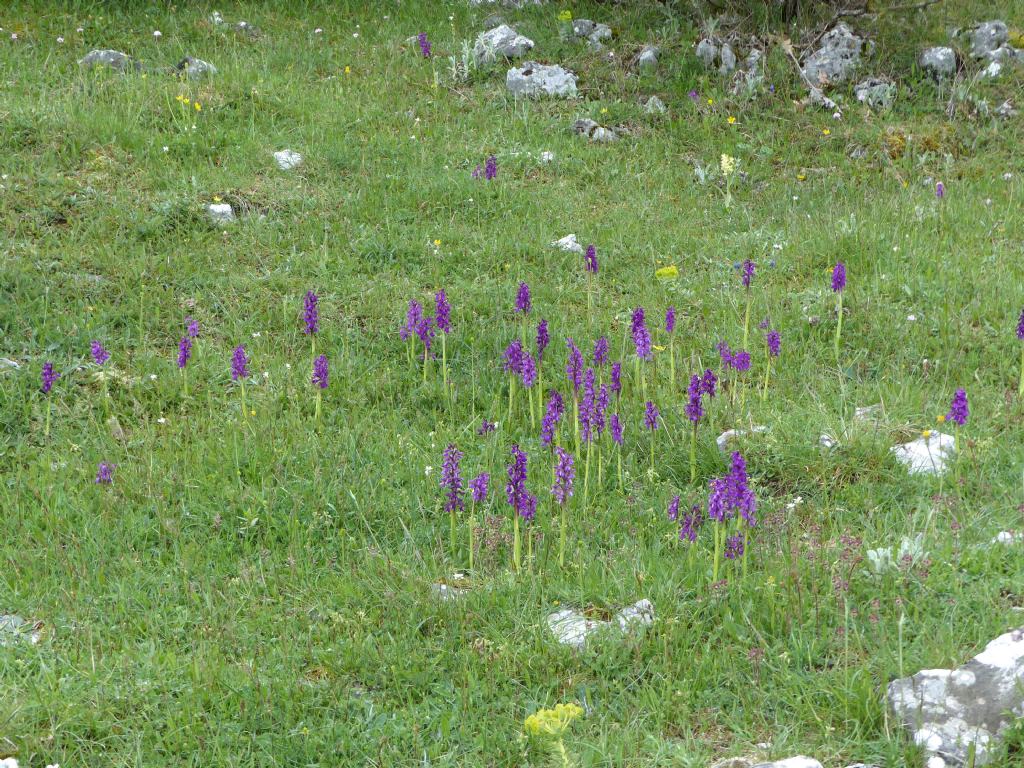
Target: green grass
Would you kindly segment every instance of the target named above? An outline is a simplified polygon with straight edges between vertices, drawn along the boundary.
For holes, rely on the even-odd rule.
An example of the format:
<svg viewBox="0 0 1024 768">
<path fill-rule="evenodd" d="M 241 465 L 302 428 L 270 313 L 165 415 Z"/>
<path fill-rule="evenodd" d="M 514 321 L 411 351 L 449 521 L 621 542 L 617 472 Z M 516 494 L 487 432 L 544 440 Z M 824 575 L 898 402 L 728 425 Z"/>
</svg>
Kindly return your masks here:
<svg viewBox="0 0 1024 768">
<path fill-rule="evenodd" d="M 14 3 L 0 11 L 0 354 L 22 365 L 0 375 L 0 610 L 45 622 L 44 643 L 0 648 L 0 752 L 29 765 L 545 765 L 546 751 L 521 737 L 524 717 L 542 707 L 575 700 L 589 708 L 565 743 L 581 766 L 697 766 L 771 742 L 770 756 L 813 755 L 830 767 L 861 761 L 894 766 L 918 758 L 883 705 L 887 681 L 923 668 L 958 665 L 1020 620 L 1021 549 L 989 547 L 997 531 L 1022 527 L 1024 408 L 1016 395 L 1021 347 L 1013 332 L 1022 305 L 1020 123 L 977 114 L 962 100 L 947 120 L 948 93 L 915 72 L 915 53 L 950 27 L 1009 12 L 1003 3 L 949 1 L 914 19 L 863 20 L 879 49 L 864 71 L 896 75 L 902 88 L 894 110 L 874 115 L 845 95 L 845 119 L 793 103 L 803 97 L 791 63 L 776 50 L 768 58 L 769 92 L 740 102 L 693 57 L 694 18 L 650 3 L 568 6 L 616 27 L 616 62 L 557 37 L 558 4 L 504 13 L 537 43 L 536 56 L 579 73 L 582 101 L 514 103 L 499 66 L 453 85 L 446 62 L 491 12 L 457 3 L 220 4 L 225 19 L 259 25 L 257 40 L 209 25 L 207 5 Z M 465 540 L 453 554 L 437 481 L 444 445 L 459 444 L 466 478 L 487 469 L 497 493 L 488 512 L 512 528 L 502 492 L 510 444 L 526 448 L 542 531 L 552 518 L 547 460 L 524 408 L 509 422 L 500 353 L 517 332 L 511 306 L 520 279 L 553 332 L 545 381 L 562 383 L 566 335 L 588 352 L 603 332 L 621 358 L 632 307 L 644 305 L 655 329 L 667 304 L 677 306 L 678 391 L 669 389 L 663 351 L 649 387 L 665 418 L 652 477 L 640 400 L 626 399 L 625 495 L 611 468 L 572 504 L 571 566 L 513 575 L 505 545 L 480 550 L 468 596 L 442 604 L 430 586 L 466 565 Z M 671 495 L 703 504 L 707 480 L 726 471 L 714 435 L 750 422 L 770 426 L 770 434 L 742 442 L 761 508 L 746 580 L 711 589 L 706 537 L 693 568 L 664 513 Z M 684 383 L 723 338 L 739 347 L 744 299 L 733 263 L 756 259 L 752 322 L 769 316 L 784 338 L 766 402 L 748 392 L 743 411 L 719 397 L 700 431 L 698 484 L 690 486 Z M 972 410 L 957 482 L 907 476 L 888 447 L 932 427 L 958 386 L 967 388 Z M 647 596 L 658 614 L 648 631 L 573 653 L 553 643 L 543 618 L 559 605 L 615 609 Z M 397 335 L 409 298 L 427 302 L 443 286 L 455 308 L 447 352 L 455 394 L 449 405 L 435 364 L 425 384 Z M 93 47 L 122 49 L 157 67 L 193 54 L 219 67 L 217 78 L 193 85 L 154 71 L 145 76 L 81 75 L 76 60 Z M 317 425 L 300 304 L 310 288 L 322 295 L 317 349 L 330 355 L 332 381 Z M 867 573 L 863 552 L 922 532 L 930 562 L 878 580 Z M 548 246 L 570 231 L 597 247 L 602 266 L 590 315 L 581 260 Z M 854 406 L 885 403 L 879 429 L 855 429 L 837 450 L 821 452 L 817 437 L 851 423 Z M 840 259 L 849 270 L 841 359 L 836 365 L 830 269 Z M 580 115 L 632 128 L 616 145 L 588 145 L 569 131 Z M 185 399 L 174 357 L 186 314 L 201 322 Z M 244 342 L 253 362 L 246 419 L 228 373 L 231 348 Z M 993 107 L 1021 91 L 1021 70 L 970 88 Z M 744 174 L 727 210 L 715 171 L 722 152 L 736 157 Z M 111 350 L 110 422 L 88 344 L 95 338 Z M 660 71 L 638 77 L 627 61 L 648 40 L 663 45 Z M 233 204 L 240 220 L 222 231 L 206 223 L 202 208 L 217 196 Z M 47 359 L 63 374 L 53 390 L 50 437 L 38 373 Z M 279 172 L 270 154 L 286 146 L 306 156 L 300 171 Z M 469 172 L 493 152 L 500 166 L 494 183 L 472 180 Z M 438 56 L 427 62 L 403 41 L 426 30 Z M 644 115 L 638 97 L 658 93 L 671 115 Z M 112 487 L 93 483 L 99 461 L 117 464 Z M 751 329 L 756 382 L 765 355 L 761 332 Z M 482 416 L 502 422 L 494 435 L 475 435 Z M 656 281 L 655 268 L 678 265 L 678 281 Z M 936 178 L 948 188 L 940 213 L 932 191 Z M 182 110 L 177 94 L 201 102 L 202 112 Z M 697 183 L 694 163 L 713 169 L 708 184 Z M 1017 765 L 1019 751 L 991 764 Z"/>
</svg>

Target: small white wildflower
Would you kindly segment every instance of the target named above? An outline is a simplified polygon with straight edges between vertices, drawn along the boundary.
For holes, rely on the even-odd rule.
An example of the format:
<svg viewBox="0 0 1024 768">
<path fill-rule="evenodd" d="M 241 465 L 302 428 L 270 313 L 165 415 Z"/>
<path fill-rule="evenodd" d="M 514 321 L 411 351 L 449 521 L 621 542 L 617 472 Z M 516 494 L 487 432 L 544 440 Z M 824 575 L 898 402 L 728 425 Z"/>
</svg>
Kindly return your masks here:
<svg viewBox="0 0 1024 768">
<path fill-rule="evenodd" d="M 270 375 L 268 371 L 264 371 L 263 374 L 262 373 L 264 379 L 269 379 L 269 375 Z"/>
<path fill-rule="evenodd" d="M 318 27 L 314 30 L 314 34 L 316 34 L 318 35 L 323 33 L 323 29 Z"/>
<path fill-rule="evenodd" d="M 157 379 L 157 375 L 155 374 L 151 374 L 150 373 L 149 378 L 152 381 L 156 381 Z"/>
<path fill-rule="evenodd" d="M 162 416 L 157 419 L 157 423 L 163 425 L 167 423 L 167 419 Z"/>
<path fill-rule="evenodd" d="M 10 37 L 11 41 L 15 41 L 19 38 L 18 37 L 17 33 L 12 33 Z"/>
<path fill-rule="evenodd" d="M 430 476 L 431 473 L 433 469 L 433 467 L 429 465 L 425 467 L 425 476 Z"/>
<path fill-rule="evenodd" d="M 57 37 L 56 41 L 58 44 L 62 44 L 64 43 L 64 39 L 62 36 L 58 36 L 60 37 Z"/>
<path fill-rule="evenodd" d="M 285 363 L 285 366 L 286 370 L 291 370 L 292 367 L 290 363 Z"/>
<path fill-rule="evenodd" d="M 910 322 L 915 322 L 917 318 L 916 319 L 916 315 L 912 314 L 911 314 L 907 316 L 907 320 Z"/>
<path fill-rule="evenodd" d="M 252 338 L 260 338 L 262 333 L 257 331 L 252 334 Z"/>
<path fill-rule="evenodd" d="M 354 32 L 352 36 L 353 38 L 357 38 L 359 37 L 359 33 L 357 32 L 355 34 Z"/>
<path fill-rule="evenodd" d="M 1013 174 L 1009 172 L 1005 173 L 1004 173 L 1002 177 L 1004 181 L 1009 181 L 1013 179 Z"/>
<path fill-rule="evenodd" d="M 153 37 L 158 39 L 162 37 L 162 32 L 159 30 L 154 30 L 152 34 L 153 34 Z"/>
<path fill-rule="evenodd" d="M 162 151 L 165 153 L 169 152 L 169 146 L 166 146 L 166 145 L 162 147 Z"/>
</svg>

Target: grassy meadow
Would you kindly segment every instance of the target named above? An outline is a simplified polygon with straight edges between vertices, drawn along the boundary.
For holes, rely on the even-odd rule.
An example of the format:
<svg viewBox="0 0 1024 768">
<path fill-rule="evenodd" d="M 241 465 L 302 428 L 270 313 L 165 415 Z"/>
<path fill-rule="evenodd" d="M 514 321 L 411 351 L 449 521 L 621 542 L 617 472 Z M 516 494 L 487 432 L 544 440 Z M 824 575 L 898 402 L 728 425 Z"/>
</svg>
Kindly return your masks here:
<svg viewBox="0 0 1024 768">
<path fill-rule="evenodd" d="M 860 72 L 893 77 L 901 90 L 891 111 L 871 111 L 841 85 L 842 118 L 808 105 L 793 62 L 774 44 L 762 89 L 741 97 L 693 56 L 700 21 L 689 4 L 578 2 L 499 11 L 537 46 L 530 57 L 577 73 L 580 99 L 515 101 L 505 89 L 505 63 L 451 73 L 493 9 L 454 0 L 308 3 L 13 2 L 0 10 L 0 358 L 0 427 L 0 611 L 40 623 L 41 641 L 0 643 L 0 754 L 27 766 L 557 766 L 545 740 L 524 735 L 524 720 L 539 709 L 572 702 L 584 708 L 563 741 L 572 765 L 701 768 L 723 757 L 813 755 L 827 767 L 919 765 L 920 753 L 885 709 L 885 684 L 923 668 L 958 666 L 1024 617 L 1024 548 L 990 544 L 998 532 L 1024 529 L 1024 400 L 1018 394 L 1024 343 L 1014 335 L 1024 302 L 1022 120 L 993 115 L 1004 99 L 1020 98 L 1024 68 L 998 78 L 936 85 L 916 69 L 921 47 L 946 43 L 946 29 L 993 17 L 1024 26 L 1011 2 L 947 0 L 924 13 L 849 20 L 878 46 Z M 709 481 L 730 471 L 716 436 L 760 424 L 769 431 L 737 439 L 759 507 L 743 564 L 727 560 L 715 580 L 710 527 L 688 545 L 665 513 L 671 499 L 706 508 Z M 572 337 L 587 358 L 602 335 L 623 371 L 623 446 L 597 439 L 589 465 L 573 443 L 565 338 Z M 941 477 L 908 474 L 889 449 L 936 428 L 958 387 L 971 401 L 955 467 Z M 602 618 L 644 597 L 655 605 L 654 623 L 624 636 L 608 632 L 577 652 L 554 641 L 545 616 L 568 605 Z M 577 457 L 563 568 L 549 448 L 540 442 L 541 388 L 557 387 L 568 403 L 557 441 Z M 721 369 L 716 343 L 741 348 L 749 295 L 751 369 L 704 402 L 691 478 L 687 385 L 692 374 Z M 529 455 L 527 489 L 538 498 L 530 562 L 512 568 L 513 514 L 504 493 L 513 444 Z M 539 387 L 510 401 L 502 353 L 545 318 L 551 330 Z M 410 298 L 432 312 L 440 288 L 453 306 L 443 363 L 399 339 Z M 458 512 L 454 546 L 440 478 L 447 445 L 459 447 L 463 480 L 489 472 L 489 499 Z M 558 34 L 563 10 L 612 25 L 614 58 Z M 80 72 L 77 61 L 94 47 L 122 50 L 144 63 L 140 73 Z M 303 330 L 303 296 L 320 296 L 315 352 L 330 359 L 329 387 L 311 385 L 312 340 Z M 644 306 L 655 351 L 639 381 L 630 326 L 633 309 Z M 865 552 L 917 540 L 921 546 L 895 568 L 874 574 Z M 629 130 L 613 144 L 592 144 L 570 130 L 581 116 Z M 217 76 L 187 82 L 163 71 L 188 54 L 215 64 Z M 477 546 L 465 594 L 442 601 L 436 587 L 468 568 L 470 508 Z M 597 249 L 598 274 L 550 243 L 570 233 Z M 990 766 L 1020 765 L 1024 729 L 1014 729 Z M 189 316 L 200 324 L 184 377 L 175 361 Z M 659 69 L 640 73 L 631 61 L 646 42 L 661 46 Z M 839 354 L 833 265 L 847 267 Z M 764 320 L 782 336 L 766 388 Z M 204 214 L 210 202 L 229 202 L 238 220 L 220 228 Z M 244 389 L 231 378 L 232 351 L 243 344 L 250 363 Z M 302 167 L 282 172 L 272 154 L 287 147 L 304 155 Z M 532 290 L 529 326 L 514 309 L 520 281 Z M 786 32 L 755 15 L 741 28 L 766 37 Z M 670 111 L 648 115 L 639 100 L 657 94 Z M 661 411 L 654 434 L 642 423 L 648 399 Z M 736 159 L 727 202 L 720 156 Z M 44 395 L 40 375 L 46 361 L 61 375 Z M 749 292 L 738 267 L 747 258 L 757 263 Z M 874 421 L 854 420 L 855 408 L 879 404 Z M 111 354 L 101 366 L 89 354 L 93 340 Z M 493 154 L 497 177 L 473 178 Z M 100 462 L 113 465 L 111 483 L 96 483 Z M 663 329 L 668 306 L 678 311 L 673 335 Z M 260 31 L 242 35 L 230 25 L 243 18 Z M 407 38 L 425 32 L 432 58 Z"/>
</svg>

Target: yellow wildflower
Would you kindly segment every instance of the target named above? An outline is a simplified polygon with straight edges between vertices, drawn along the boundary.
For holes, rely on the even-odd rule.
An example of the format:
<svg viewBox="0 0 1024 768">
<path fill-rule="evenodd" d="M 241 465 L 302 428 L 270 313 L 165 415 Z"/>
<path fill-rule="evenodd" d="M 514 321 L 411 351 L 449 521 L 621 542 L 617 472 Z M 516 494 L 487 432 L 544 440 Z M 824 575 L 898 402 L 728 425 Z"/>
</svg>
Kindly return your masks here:
<svg viewBox="0 0 1024 768">
<path fill-rule="evenodd" d="M 181 102 L 183 102 L 185 97 L 182 95 L 180 94 L 176 96 L 176 101 Z"/>
<path fill-rule="evenodd" d="M 831 135 L 831 132 L 829 128 L 825 128 L 821 131 L 823 135 L 827 136 Z"/>
<path fill-rule="evenodd" d="M 655 273 L 656 278 L 660 280 L 669 280 L 678 278 L 679 274 L 678 268 L 674 265 L 670 265 L 657 269 Z"/>
<path fill-rule="evenodd" d="M 564 22 L 568 22 L 572 20 L 572 13 L 568 10 L 562 10 L 558 15 L 558 19 Z"/>
<path fill-rule="evenodd" d="M 722 154 L 720 160 L 720 166 L 723 174 L 729 176 L 733 174 L 736 168 L 736 161 L 734 157 L 726 154 Z"/>
<path fill-rule="evenodd" d="M 731 125 L 734 125 L 736 122 L 736 117 L 731 115 L 727 118 L 727 122 Z"/>
<path fill-rule="evenodd" d="M 217 203 L 221 202 L 222 198 L 218 195 L 214 195 L 212 200 L 216 203 Z"/>
<path fill-rule="evenodd" d="M 345 74 L 350 74 L 351 72 L 351 67 L 347 65 L 346 65 L 344 69 Z"/>
<path fill-rule="evenodd" d="M 805 181 L 807 177 L 806 176 L 805 174 L 801 173 L 796 176 L 798 181 Z"/>
<path fill-rule="evenodd" d="M 608 113 L 608 109 L 605 107 L 604 109 L 603 107 L 600 111 L 601 114 L 606 114 Z"/>
<path fill-rule="evenodd" d="M 712 98 L 708 98 L 707 100 L 707 104 L 710 106 L 712 106 L 714 104 L 714 100 Z"/>
<path fill-rule="evenodd" d="M 194 107 L 196 111 L 201 111 L 201 104 L 198 102 L 194 102 Z"/>
<path fill-rule="evenodd" d="M 930 430 L 925 429 L 922 433 L 922 437 L 923 437 L 927 440 L 931 435 L 931 430 Z"/>
<path fill-rule="evenodd" d="M 434 246 L 436 247 L 440 247 L 441 245 L 441 240 L 439 239 L 435 239 L 433 242 Z"/>
<path fill-rule="evenodd" d="M 942 424 L 946 421 L 946 416 L 943 414 L 939 414 L 936 419 L 937 423 Z"/>
<path fill-rule="evenodd" d="M 524 729 L 527 734 L 537 736 L 544 736 L 560 737 L 568 728 L 573 721 L 584 713 L 582 708 L 573 703 L 566 704 L 560 703 L 552 709 L 542 709 L 527 717 L 524 723 Z"/>
</svg>

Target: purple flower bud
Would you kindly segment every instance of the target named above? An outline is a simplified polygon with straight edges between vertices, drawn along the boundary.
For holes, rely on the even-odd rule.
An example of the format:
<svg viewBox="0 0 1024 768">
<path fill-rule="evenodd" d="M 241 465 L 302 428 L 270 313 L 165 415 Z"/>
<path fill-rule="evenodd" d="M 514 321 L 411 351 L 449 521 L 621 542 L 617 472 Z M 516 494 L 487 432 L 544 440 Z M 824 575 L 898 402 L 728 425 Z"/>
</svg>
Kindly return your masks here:
<svg viewBox="0 0 1024 768">
<path fill-rule="evenodd" d="M 520 342 L 517 338 L 509 344 L 504 353 L 503 371 L 521 376 L 523 368 L 524 351 Z"/>
<path fill-rule="evenodd" d="M 424 356 L 431 355 L 432 342 L 435 336 L 434 318 L 427 316 L 421 316 L 417 324 L 415 330 L 417 336 L 424 346 Z"/>
<path fill-rule="evenodd" d="M 724 553 L 725 559 L 733 560 L 741 558 L 744 553 L 744 541 L 742 535 L 737 534 L 727 538 Z"/>
<path fill-rule="evenodd" d="M 538 324 L 536 335 L 536 344 L 538 361 L 542 360 L 544 352 L 550 341 L 547 321 L 542 319 Z"/>
<path fill-rule="evenodd" d="M 832 275 L 832 288 L 833 292 L 842 292 L 846 286 L 846 271 L 844 263 L 841 261 L 836 263 Z"/>
<path fill-rule="evenodd" d="M 550 492 L 559 505 L 564 505 L 568 499 L 573 496 L 573 483 L 575 476 L 574 461 L 573 456 L 565 451 L 560 447 L 555 448 L 558 459 L 555 469 L 555 479 Z"/>
<path fill-rule="evenodd" d="M 192 346 L 192 342 L 190 336 L 186 335 L 181 338 L 179 343 L 177 365 L 179 369 L 184 369 L 186 366 L 191 356 Z"/>
<path fill-rule="evenodd" d="M 945 417 L 947 421 L 951 421 L 962 427 L 966 424 L 969 414 L 968 401 L 966 393 L 964 389 L 957 389 L 951 402 L 950 410 Z"/>
<path fill-rule="evenodd" d="M 320 354 L 314 361 L 311 383 L 322 390 L 328 388 L 329 374 L 329 365 L 326 355 Z"/>
<path fill-rule="evenodd" d="M 481 503 L 485 501 L 488 493 L 489 477 L 489 473 L 483 472 L 478 475 L 469 481 L 469 487 L 471 491 L 472 499 L 474 503 Z"/>
<path fill-rule="evenodd" d="M 745 288 L 749 289 L 755 272 L 756 266 L 752 260 L 746 259 L 742 265 L 742 283 Z"/>
<path fill-rule="evenodd" d="M 446 334 L 451 333 L 451 323 L 450 321 L 451 307 L 447 299 L 445 290 L 441 289 L 435 295 L 435 323 L 440 331 Z"/>
<path fill-rule="evenodd" d="M 607 338 L 603 336 L 595 341 L 593 356 L 594 366 L 601 366 L 608 362 L 609 346 L 609 342 Z"/>
<path fill-rule="evenodd" d="M 703 375 L 701 384 L 702 392 L 710 397 L 716 397 L 716 387 L 718 380 L 716 376 L 712 370 L 706 369 Z"/>
<path fill-rule="evenodd" d="M 688 419 L 695 424 L 702 418 L 704 411 L 703 412 L 702 401 L 703 389 L 701 377 L 695 374 L 691 378 L 690 384 L 688 388 L 688 402 L 685 408 Z"/>
<path fill-rule="evenodd" d="M 938 181 L 935 187 L 935 194 L 936 198 L 940 200 L 944 198 L 945 192 L 945 187 L 942 181 Z"/>
<path fill-rule="evenodd" d="M 644 421 L 645 425 L 649 430 L 653 431 L 658 428 L 658 420 L 660 415 L 658 410 L 652 401 L 647 401 L 645 408 L 645 417 Z"/>
<path fill-rule="evenodd" d="M 618 413 L 613 413 L 609 421 L 610 429 L 613 442 L 622 447 L 624 441 L 623 426 L 621 419 Z"/>
<path fill-rule="evenodd" d="M 447 490 L 444 511 L 449 512 L 464 509 L 464 503 L 461 496 L 463 487 L 463 483 L 460 470 L 460 461 L 464 454 L 453 444 L 449 444 L 443 452 L 442 468 L 440 479 L 440 488 Z"/>
<path fill-rule="evenodd" d="M 423 316 L 423 308 L 421 304 L 414 300 L 410 300 L 408 306 L 405 324 L 399 331 L 400 338 L 404 341 L 408 340 L 416 331 Z"/>
<path fill-rule="evenodd" d="M 422 56 L 425 58 L 431 58 L 431 44 L 425 32 L 420 32 L 417 37 Z"/>
<path fill-rule="evenodd" d="M 487 158 L 485 166 L 485 178 L 489 181 L 497 177 L 498 170 L 496 157 L 492 154 Z"/>
<path fill-rule="evenodd" d="M 564 403 L 562 398 L 558 391 L 551 390 L 545 413 L 542 421 L 541 434 L 541 441 L 543 445 L 548 446 L 553 442 L 556 428 L 562 417 L 564 410 Z"/>
<path fill-rule="evenodd" d="M 46 394 L 50 392 L 54 383 L 62 375 L 55 371 L 51 362 L 47 361 L 42 365 L 41 380 L 41 389 L 42 393 Z"/>
<path fill-rule="evenodd" d="M 481 425 L 477 430 L 477 434 L 483 436 L 495 431 L 497 424 L 494 422 L 490 422 L 486 417 L 482 417 Z"/>
<path fill-rule="evenodd" d="M 1020 340 L 1024 340 L 1024 309 L 1022 309 L 1021 312 L 1016 331 L 1017 338 Z"/>
<path fill-rule="evenodd" d="M 250 374 L 247 367 L 249 360 L 246 354 L 244 345 L 240 345 L 234 349 L 231 364 L 231 377 L 233 381 L 248 378 Z"/>
<path fill-rule="evenodd" d="M 673 334 L 676 323 L 676 310 L 674 306 L 670 306 L 666 311 L 665 322 L 665 329 L 667 333 Z"/>
<path fill-rule="evenodd" d="M 597 275 L 598 271 L 598 264 L 595 246 L 591 244 L 587 247 L 585 255 L 585 268 L 586 272 Z"/>
<path fill-rule="evenodd" d="M 643 360 L 650 360 L 653 356 L 652 346 L 650 334 L 646 326 L 643 307 L 639 307 L 634 310 L 632 318 L 632 333 L 637 357 Z"/>
<path fill-rule="evenodd" d="M 532 308 L 532 304 L 530 290 L 528 284 L 520 281 L 516 297 L 515 306 L 515 313 L 529 314 Z"/>
<path fill-rule="evenodd" d="M 109 360 L 110 356 L 107 350 L 103 346 L 101 342 L 97 340 L 93 340 L 91 343 L 91 353 L 95 363 L 98 365 L 102 365 Z"/>
<path fill-rule="evenodd" d="M 680 500 L 680 495 L 675 495 L 668 505 L 668 519 L 673 522 L 677 520 L 679 512 Z"/>
<path fill-rule="evenodd" d="M 703 521 L 701 515 L 701 511 L 699 505 L 694 505 L 688 514 L 684 516 L 680 521 L 680 528 L 679 537 L 680 541 L 687 541 L 691 543 L 695 542 L 697 538 L 697 533 Z"/>
<path fill-rule="evenodd" d="M 621 362 L 616 362 L 612 364 L 610 377 L 611 385 L 611 391 L 618 396 L 620 395 L 622 390 L 621 375 Z"/>
<path fill-rule="evenodd" d="M 781 337 L 778 331 L 773 329 L 766 334 L 766 342 L 769 354 L 772 357 L 778 357 L 781 349 Z"/>
<path fill-rule="evenodd" d="M 186 318 L 186 332 L 189 337 L 195 339 L 199 334 L 199 324 L 195 319 L 190 316 Z"/>
<path fill-rule="evenodd" d="M 524 351 L 522 354 L 520 372 L 521 381 L 524 388 L 530 389 L 537 382 L 537 369 L 535 360 L 531 354 Z"/>
<path fill-rule="evenodd" d="M 95 480 L 95 484 L 112 484 L 114 465 L 107 462 L 100 462 Z"/>
<path fill-rule="evenodd" d="M 583 381 L 583 357 L 580 351 L 576 346 L 572 338 L 567 338 L 567 344 L 569 351 L 568 360 L 566 368 L 567 377 L 575 393 L 578 393 Z"/>
<path fill-rule="evenodd" d="M 305 324 L 305 328 L 304 333 L 308 335 L 315 334 L 319 329 L 318 295 L 312 291 L 308 291 L 305 295 L 303 317 Z"/>
</svg>

